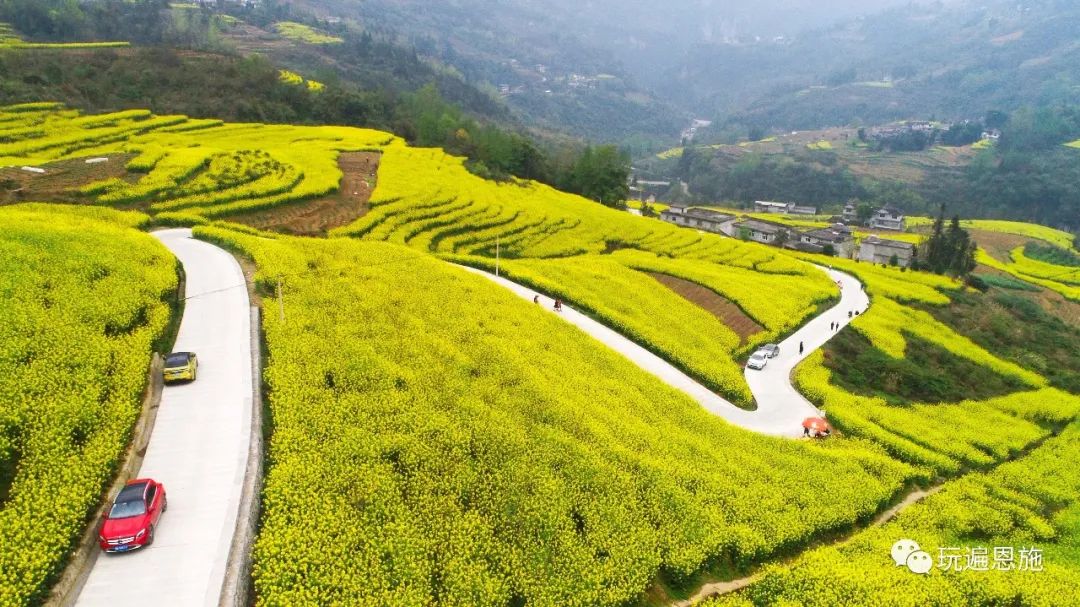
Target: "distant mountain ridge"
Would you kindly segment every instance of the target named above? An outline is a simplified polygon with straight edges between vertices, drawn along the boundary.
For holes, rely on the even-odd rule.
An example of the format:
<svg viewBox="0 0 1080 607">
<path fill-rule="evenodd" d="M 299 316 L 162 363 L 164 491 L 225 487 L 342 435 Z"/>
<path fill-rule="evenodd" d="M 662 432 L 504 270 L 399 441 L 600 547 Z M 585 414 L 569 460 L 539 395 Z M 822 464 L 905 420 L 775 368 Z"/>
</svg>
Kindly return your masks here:
<svg viewBox="0 0 1080 607">
<path fill-rule="evenodd" d="M 908 118 L 964 119 L 981 117 L 989 110 L 1011 111 L 1027 105 L 1043 105 L 1074 101 L 1080 91 L 1080 4 L 1065 0 L 992 1 L 974 0 L 945 5 L 905 6 L 821 30 L 804 33 L 788 43 L 749 47 L 708 45 L 697 47 L 681 64 L 667 73 L 669 91 L 686 99 L 700 111 L 729 122 L 790 130 L 852 124 L 873 124 Z"/>
<path fill-rule="evenodd" d="M 499 87 L 509 103 L 533 123 L 605 140 L 675 137 L 691 116 L 716 119 L 719 124 L 805 129 L 857 123 L 872 124 L 907 118 L 959 119 L 980 116 L 989 109 L 1011 110 L 1075 97 L 1080 79 L 1080 5 L 1070 0 L 957 0 L 925 2 L 894 0 L 819 2 L 807 0 L 673 0 L 660 7 L 648 0 L 460 0 L 445 4 L 416 0 L 301 0 L 300 4 L 318 13 L 356 19 L 363 27 L 393 29 L 422 53 L 460 69 L 470 81 Z"/>
</svg>

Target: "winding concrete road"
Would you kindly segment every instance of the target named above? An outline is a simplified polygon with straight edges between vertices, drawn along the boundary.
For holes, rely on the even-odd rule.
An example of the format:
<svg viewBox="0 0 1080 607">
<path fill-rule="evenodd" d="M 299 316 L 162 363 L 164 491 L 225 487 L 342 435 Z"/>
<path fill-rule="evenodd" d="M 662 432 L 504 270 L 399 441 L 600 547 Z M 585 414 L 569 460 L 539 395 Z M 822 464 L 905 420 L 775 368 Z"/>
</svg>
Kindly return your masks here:
<svg viewBox="0 0 1080 607">
<path fill-rule="evenodd" d="M 800 394 L 791 383 L 790 375 L 796 365 L 827 341 L 854 318 L 854 310 L 865 311 L 870 302 L 860 283 L 852 276 L 832 270 L 822 268 L 839 286 L 841 301 L 826 312 L 811 320 L 780 344 L 780 356 L 770 360 L 762 371 L 745 370 L 746 379 L 758 406 L 753 412 L 741 409 L 697 382 L 669 363 L 606 326 L 564 304 L 561 317 L 673 387 L 687 393 L 709 411 L 733 424 L 760 433 L 794 438 L 802 436 L 802 422 L 806 417 L 822 415 L 820 411 Z M 467 270 L 492 280 L 530 302 L 538 295 L 537 291 L 484 271 L 462 266 Z M 553 300 L 540 293 L 540 303 L 548 309 L 553 309 Z M 798 353 L 800 341 L 804 345 L 803 354 Z M 848 310 L 852 311 L 852 319 L 848 318 Z"/>
<path fill-rule="evenodd" d="M 175 350 L 196 352 L 199 358 L 198 379 L 191 384 L 166 386 L 139 476 L 154 478 L 165 485 L 169 510 L 162 515 L 153 546 L 122 555 L 98 554 L 77 600 L 76 605 L 111 607 L 179 606 L 188 607 L 218 605 L 236 526 L 251 437 L 253 386 L 250 304 L 242 270 L 231 254 L 213 245 L 192 239 L 190 229 L 165 230 L 154 234 L 179 258 L 185 270 L 187 300 Z"/>
</svg>

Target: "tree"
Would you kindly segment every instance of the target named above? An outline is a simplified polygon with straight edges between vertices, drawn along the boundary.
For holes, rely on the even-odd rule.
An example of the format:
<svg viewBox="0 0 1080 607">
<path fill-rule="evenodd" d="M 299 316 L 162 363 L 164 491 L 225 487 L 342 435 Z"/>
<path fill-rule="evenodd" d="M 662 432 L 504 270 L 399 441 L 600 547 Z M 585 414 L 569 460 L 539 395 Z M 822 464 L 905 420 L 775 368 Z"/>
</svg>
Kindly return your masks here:
<svg viewBox="0 0 1080 607">
<path fill-rule="evenodd" d="M 893 267 L 897 267 L 899 264 L 899 259 L 897 255 L 893 254 L 889 259 L 889 266 Z"/>
<path fill-rule="evenodd" d="M 922 248 L 925 253 L 925 267 L 931 271 L 937 273 L 943 273 L 947 263 L 947 244 L 944 232 L 944 220 L 945 206 L 943 202 L 940 207 L 939 214 L 934 223 L 931 234 Z"/>
<path fill-rule="evenodd" d="M 992 110 L 987 112 L 984 121 L 986 128 L 993 129 L 1000 129 L 1005 126 L 1009 119 L 1008 115 L 1002 111 Z"/>
<path fill-rule="evenodd" d="M 787 230 L 781 230 L 777 232 L 775 240 L 775 246 L 782 247 L 788 242 L 790 235 Z"/>
<path fill-rule="evenodd" d="M 823 254 L 829 256 L 836 256 L 836 250 L 833 244 L 824 244 L 822 252 Z"/>
<path fill-rule="evenodd" d="M 864 202 L 860 202 L 856 207 L 856 214 L 858 221 L 862 224 L 866 224 L 874 214 L 874 208 L 870 203 Z"/>
<path fill-rule="evenodd" d="M 959 217 L 954 214 L 947 232 L 944 226 L 945 205 L 941 204 L 939 216 L 935 220 L 931 235 L 921 247 L 918 266 L 938 274 L 949 274 L 956 277 L 967 276 L 976 266 L 977 244 L 972 240 L 968 231 L 961 228 Z"/>
<path fill-rule="evenodd" d="M 587 146 L 572 170 L 570 186 L 571 191 L 614 208 L 625 208 L 625 202 L 629 195 L 630 159 L 611 144 L 597 147 Z"/>
<path fill-rule="evenodd" d="M 980 140 L 984 129 L 982 124 L 978 122 L 964 121 L 952 125 L 941 136 L 941 141 L 943 145 L 956 147 L 963 146 L 973 143 Z"/>
</svg>

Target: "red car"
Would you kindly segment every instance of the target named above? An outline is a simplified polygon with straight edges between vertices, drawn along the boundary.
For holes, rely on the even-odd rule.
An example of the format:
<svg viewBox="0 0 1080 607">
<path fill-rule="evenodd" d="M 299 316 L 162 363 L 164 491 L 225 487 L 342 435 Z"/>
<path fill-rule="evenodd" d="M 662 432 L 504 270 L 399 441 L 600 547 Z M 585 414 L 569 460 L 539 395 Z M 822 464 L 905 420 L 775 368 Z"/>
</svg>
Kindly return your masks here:
<svg viewBox="0 0 1080 607">
<path fill-rule="evenodd" d="M 104 552 L 126 552 L 152 544 L 155 530 L 161 515 L 167 508 L 167 500 L 164 486 L 151 479 L 137 479 L 128 482 L 118 494 L 103 523 L 99 535 L 99 545 Z"/>
</svg>

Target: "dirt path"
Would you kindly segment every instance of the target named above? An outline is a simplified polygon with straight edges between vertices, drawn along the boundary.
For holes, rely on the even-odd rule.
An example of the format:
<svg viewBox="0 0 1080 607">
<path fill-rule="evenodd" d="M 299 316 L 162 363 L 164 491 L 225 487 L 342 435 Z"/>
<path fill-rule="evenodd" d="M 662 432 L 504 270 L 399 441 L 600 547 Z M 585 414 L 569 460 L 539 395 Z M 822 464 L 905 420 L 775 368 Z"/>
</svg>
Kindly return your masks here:
<svg viewBox="0 0 1080 607">
<path fill-rule="evenodd" d="M 741 344 L 745 344 L 751 336 L 761 332 L 765 329 L 742 310 L 737 305 L 708 288 L 693 282 L 665 274 L 648 272 L 649 275 L 682 297 L 711 313 L 740 337 Z"/>
<path fill-rule="evenodd" d="M 344 152 L 339 155 L 338 164 L 343 174 L 338 191 L 328 196 L 281 206 L 257 212 L 228 218 L 228 220 L 264 230 L 307 236 L 325 236 L 331 229 L 347 225 L 366 214 L 369 209 L 368 202 L 376 184 L 377 172 L 381 155 L 376 152 Z"/>
<path fill-rule="evenodd" d="M 909 492 L 900 502 L 879 514 L 873 521 L 864 527 L 853 529 L 832 541 L 828 544 L 836 544 L 849 540 L 856 534 L 872 528 L 879 527 L 893 519 L 902 511 L 941 490 L 945 486 L 943 482 L 928 489 L 917 488 Z M 760 571 L 751 575 L 733 580 L 709 583 L 702 586 L 694 595 L 687 599 L 670 603 L 675 607 L 690 607 L 710 598 L 726 594 L 740 590 L 758 581 L 762 575 Z M 797 555 L 784 559 L 781 563 L 791 562 L 807 550 L 821 546 L 814 545 L 808 547 Z"/>
</svg>

